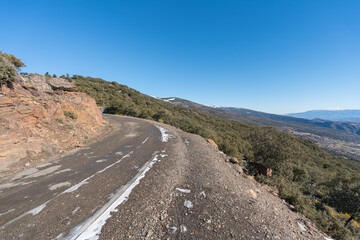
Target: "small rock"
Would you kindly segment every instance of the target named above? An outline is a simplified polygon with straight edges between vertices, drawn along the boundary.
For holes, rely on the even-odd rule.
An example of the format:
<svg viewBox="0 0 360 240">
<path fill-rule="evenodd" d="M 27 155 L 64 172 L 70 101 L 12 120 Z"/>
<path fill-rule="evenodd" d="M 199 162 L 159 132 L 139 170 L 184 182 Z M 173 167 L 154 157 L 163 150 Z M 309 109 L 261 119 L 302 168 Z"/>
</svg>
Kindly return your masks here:
<svg viewBox="0 0 360 240">
<path fill-rule="evenodd" d="M 249 193 L 251 194 L 253 198 L 257 198 L 257 195 L 255 191 L 251 189 L 249 189 Z"/>
<path fill-rule="evenodd" d="M 235 170 L 239 173 L 242 174 L 244 172 L 242 167 L 238 165 L 234 165 Z"/>
<path fill-rule="evenodd" d="M 239 162 L 237 158 L 233 157 L 231 157 L 230 159 L 229 157 L 229 162 L 233 163 L 234 164 L 238 164 Z"/>
<path fill-rule="evenodd" d="M 152 230 L 149 230 L 146 235 L 146 238 L 149 238 L 150 237 L 154 234 Z"/>
<path fill-rule="evenodd" d="M 207 139 L 207 141 L 213 148 L 218 149 L 218 145 L 211 139 Z"/>
</svg>

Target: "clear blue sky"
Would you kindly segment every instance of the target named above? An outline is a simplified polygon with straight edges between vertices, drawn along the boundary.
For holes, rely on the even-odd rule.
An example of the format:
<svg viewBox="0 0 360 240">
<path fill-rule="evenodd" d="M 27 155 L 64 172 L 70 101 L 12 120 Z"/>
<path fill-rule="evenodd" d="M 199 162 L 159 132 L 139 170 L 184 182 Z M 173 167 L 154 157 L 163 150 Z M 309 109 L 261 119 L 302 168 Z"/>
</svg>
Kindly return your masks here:
<svg viewBox="0 0 360 240">
<path fill-rule="evenodd" d="M 135 0 L 121 1 L 40 1 L 2 0 L 0 6 L 1 10 L 0 19 L 1 25 L 0 50 L 16 55 L 29 66 L 23 71 L 40 73 L 75 74 L 97 77 L 127 85 L 146 94 L 160 97 L 175 96 L 205 104 L 241 107 L 276 113 L 296 112 L 313 109 L 344 108 L 360 108 L 360 1 L 275 0 L 237 1 L 186 0 L 140 1 Z"/>
</svg>

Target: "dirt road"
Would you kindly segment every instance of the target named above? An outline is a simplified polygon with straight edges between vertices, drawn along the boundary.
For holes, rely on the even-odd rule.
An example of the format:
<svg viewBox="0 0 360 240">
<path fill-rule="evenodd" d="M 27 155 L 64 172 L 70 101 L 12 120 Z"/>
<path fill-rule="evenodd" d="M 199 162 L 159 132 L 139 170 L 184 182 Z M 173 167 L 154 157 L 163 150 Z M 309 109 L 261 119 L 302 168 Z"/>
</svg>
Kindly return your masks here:
<svg viewBox="0 0 360 240">
<path fill-rule="evenodd" d="M 325 239 L 325 235 L 315 229 L 309 221 L 300 214 L 290 210 L 284 202 L 244 175 L 239 174 L 235 166 L 225 161 L 226 156 L 210 145 L 201 137 L 183 132 L 172 127 L 149 121 L 115 116 L 104 116 L 115 125 L 113 133 L 94 144 L 73 151 L 68 154 L 45 165 L 26 170 L 0 185 L 0 239 L 230 239 Z"/>
</svg>

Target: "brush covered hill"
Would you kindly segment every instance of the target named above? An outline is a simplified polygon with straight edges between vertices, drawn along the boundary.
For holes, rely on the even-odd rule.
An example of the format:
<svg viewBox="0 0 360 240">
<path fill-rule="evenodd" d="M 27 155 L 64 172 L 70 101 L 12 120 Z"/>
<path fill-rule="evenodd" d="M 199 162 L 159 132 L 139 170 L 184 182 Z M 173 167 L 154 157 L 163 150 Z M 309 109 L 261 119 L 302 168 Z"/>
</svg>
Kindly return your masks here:
<svg viewBox="0 0 360 240">
<path fill-rule="evenodd" d="M 292 129 L 303 132 L 307 132 L 336 139 L 356 142 L 360 143 L 360 124 L 356 123 L 332 121 L 331 120 L 313 119 L 313 120 L 297 117 L 273 114 L 243 108 L 227 107 L 217 106 L 219 107 L 212 107 L 193 102 L 188 100 L 173 97 L 171 98 L 160 98 L 163 100 L 176 105 L 181 106 L 211 113 L 213 115 L 224 116 L 231 120 L 235 120 L 246 123 L 251 123 L 260 126 L 271 125 L 285 129 Z"/>
<path fill-rule="evenodd" d="M 288 130 L 293 134 L 313 141 L 319 144 L 323 148 L 334 153 L 339 154 L 355 161 L 360 162 L 360 123 L 340 122 L 319 119 L 315 120 L 311 120 L 261 112 L 243 108 L 225 107 L 211 107 L 180 98 L 170 97 L 172 98 L 160 98 L 163 100 L 175 105 L 206 112 L 212 115 L 240 122 L 253 124 L 259 126 L 264 126 L 271 125 L 276 127 L 281 130 Z"/>
<path fill-rule="evenodd" d="M 245 157 L 250 161 L 262 163 L 273 169 L 273 177 L 267 178 L 249 167 L 249 171 L 254 174 L 256 179 L 260 182 L 276 186 L 279 192 L 279 196 L 284 199 L 309 218 L 321 229 L 337 239 L 359 239 L 359 228 L 354 225 L 352 219 L 359 220 L 359 199 L 356 194 L 360 194 L 359 190 L 360 178 L 360 169 L 358 164 L 344 159 L 338 158 L 321 149 L 314 142 L 294 136 L 286 131 L 281 131 L 271 126 L 261 127 L 229 120 L 215 116 L 205 112 L 174 105 L 165 101 L 148 96 L 126 86 L 113 82 L 108 82 L 101 79 L 75 75 L 67 79 L 75 84 L 79 90 L 86 93 L 95 98 L 98 104 L 105 107 L 104 113 L 124 115 L 154 120 L 172 125 L 188 132 L 200 135 L 205 138 L 212 138 L 218 145 L 220 150 L 227 154 L 241 159 Z M 328 205 L 343 212 L 347 212 L 352 218 L 345 227 L 344 224 L 347 218 L 340 214 L 336 216 L 329 211 Z M 344 198 L 348 204 L 344 206 Z"/>
</svg>

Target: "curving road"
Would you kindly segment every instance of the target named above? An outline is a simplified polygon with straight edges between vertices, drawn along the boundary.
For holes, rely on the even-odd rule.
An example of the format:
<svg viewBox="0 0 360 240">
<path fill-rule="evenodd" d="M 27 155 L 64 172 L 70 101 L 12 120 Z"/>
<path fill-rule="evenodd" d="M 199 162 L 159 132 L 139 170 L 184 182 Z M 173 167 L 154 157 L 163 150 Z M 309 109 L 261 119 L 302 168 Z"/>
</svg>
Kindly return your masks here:
<svg viewBox="0 0 360 240">
<path fill-rule="evenodd" d="M 118 129 L 109 136 L 96 143 L 84 148 L 73 151 L 68 155 L 48 164 L 24 171 L 13 178 L 11 182 L 2 184 L 2 192 L 0 196 L 0 239 L 49 239 L 67 235 L 75 227 L 84 225 L 88 226 L 93 219 L 99 217 L 108 205 L 120 197 L 140 175 L 154 158 L 160 158 L 161 153 L 165 148 L 166 142 L 162 139 L 165 133 L 161 133 L 160 129 L 153 124 L 136 119 L 107 116 Z M 87 229 L 83 227 L 72 234 L 74 238 Z"/>
<path fill-rule="evenodd" d="M 226 156 L 210 145 L 201 137 L 183 132 L 170 126 L 139 119 L 104 115 L 114 126 L 113 133 L 94 144 L 75 150 L 48 164 L 29 169 L 17 175 L 10 182 L 0 184 L 0 239 L 324 239 L 325 235 L 320 232 L 305 218 L 300 214 L 290 211 L 287 205 L 281 200 L 244 175 L 239 174 L 235 166 L 225 161 Z"/>
</svg>

